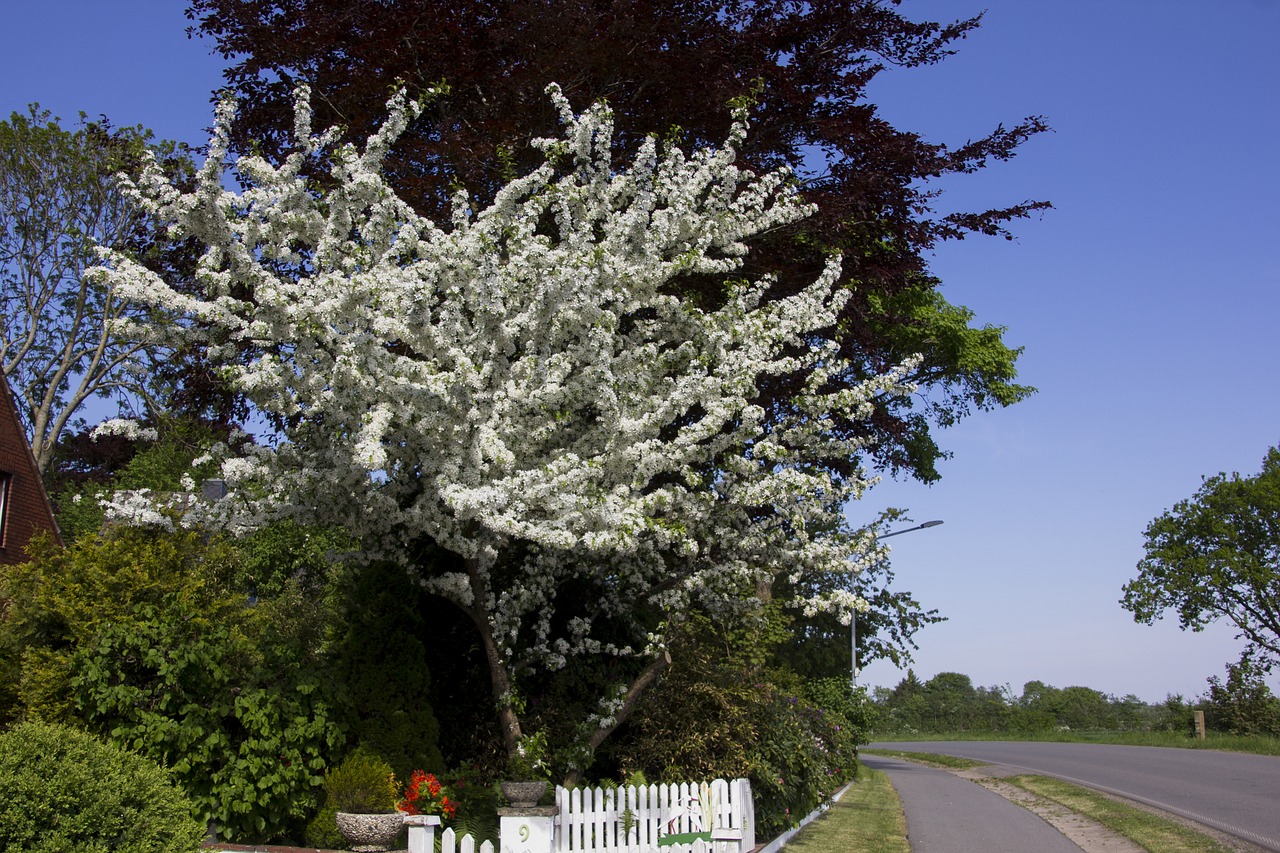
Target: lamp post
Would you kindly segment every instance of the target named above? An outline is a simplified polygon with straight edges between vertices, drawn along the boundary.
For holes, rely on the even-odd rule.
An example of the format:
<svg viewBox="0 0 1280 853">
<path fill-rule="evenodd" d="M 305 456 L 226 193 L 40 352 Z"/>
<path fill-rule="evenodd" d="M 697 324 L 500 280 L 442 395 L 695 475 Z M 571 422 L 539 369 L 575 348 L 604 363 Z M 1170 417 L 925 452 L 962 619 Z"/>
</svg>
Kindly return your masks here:
<svg viewBox="0 0 1280 853">
<path fill-rule="evenodd" d="M 857 688 L 858 665 L 857 656 L 857 626 L 856 607 L 851 612 L 851 686 Z M 938 526 L 943 524 L 943 520 L 930 520 L 913 527 L 887 533 L 876 538 L 881 539 Z"/>
</svg>

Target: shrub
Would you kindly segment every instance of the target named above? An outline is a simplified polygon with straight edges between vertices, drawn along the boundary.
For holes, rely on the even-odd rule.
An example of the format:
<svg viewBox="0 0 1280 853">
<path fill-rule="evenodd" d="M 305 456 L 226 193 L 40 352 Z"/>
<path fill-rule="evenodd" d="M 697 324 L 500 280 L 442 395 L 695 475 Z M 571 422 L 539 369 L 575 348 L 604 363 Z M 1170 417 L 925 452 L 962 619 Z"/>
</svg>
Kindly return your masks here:
<svg viewBox="0 0 1280 853">
<path fill-rule="evenodd" d="M 1226 683 L 1217 677 L 1208 678 L 1209 690 L 1204 703 L 1207 727 L 1241 736 L 1258 735 L 1280 736 L 1280 700 L 1272 694 L 1264 679 L 1265 670 L 1247 652 L 1239 662 L 1228 665 Z"/>
<path fill-rule="evenodd" d="M 0 624 L 0 644 L 18 651 L 20 693 L 27 713 L 80 726 L 169 767 L 195 805 L 200 819 L 214 819 L 227 839 L 258 841 L 286 837 L 301 830 L 314 810 L 326 760 L 343 746 L 344 738 L 334 710 L 335 686 L 323 655 L 323 638 L 331 617 L 323 605 L 291 585 L 275 597 L 253 605 L 232 586 L 240 553 L 227 541 L 190 532 L 164 533 L 125 528 L 82 539 L 63 552 L 48 548 L 28 564 L 15 567 L 3 585 L 11 599 L 8 618 Z"/>
<path fill-rule="evenodd" d="M 335 815 L 339 812 L 352 813 L 382 813 L 395 811 L 399 793 L 392 768 L 385 760 L 361 746 L 348 755 L 345 759 L 328 773 L 324 780 L 325 804 L 307 827 L 306 836 L 308 844 L 318 847 L 336 847 L 343 841 L 336 827 Z"/>
<path fill-rule="evenodd" d="M 10 853 L 189 853 L 200 848 L 205 829 L 193 818 L 191 804 L 170 781 L 165 771 L 148 760 L 99 741 L 78 730 L 41 723 L 23 723 L 0 736 L 0 848 Z"/>
<path fill-rule="evenodd" d="M 837 710 L 830 710 L 807 700 L 799 679 L 789 673 L 758 667 L 735 653 L 734 647 L 714 644 L 715 632 L 704 629 L 700 635 L 688 638 L 663 682 L 643 697 L 614 752 L 620 771 L 641 771 L 664 782 L 699 781 L 714 778 L 748 777 L 756 802 L 757 833 L 764 838 L 795 825 L 856 773 L 856 745 L 865 732 L 864 724 L 853 724 Z M 854 696 L 831 687 L 818 688 L 826 702 L 853 710 Z"/>
<path fill-rule="evenodd" d="M 343 599 L 339 611 L 342 629 L 333 645 L 335 677 L 344 685 L 347 704 L 345 721 L 351 742 L 359 743 L 387 761 L 400 778 L 407 779 L 415 768 L 440 773 L 445 767 L 438 746 L 440 728 L 428 698 L 431 680 L 423 639 L 433 636 L 420 613 L 423 590 L 400 565 L 376 563 L 349 570 L 337 590 Z"/>
</svg>

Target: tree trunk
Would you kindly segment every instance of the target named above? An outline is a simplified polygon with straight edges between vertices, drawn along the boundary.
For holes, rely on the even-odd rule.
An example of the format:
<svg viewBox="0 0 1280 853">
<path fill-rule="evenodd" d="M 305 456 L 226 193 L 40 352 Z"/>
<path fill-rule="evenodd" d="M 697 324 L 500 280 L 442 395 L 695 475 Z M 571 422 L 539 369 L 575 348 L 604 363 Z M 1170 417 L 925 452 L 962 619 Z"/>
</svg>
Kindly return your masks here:
<svg viewBox="0 0 1280 853">
<path fill-rule="evenodd" d="M 622 707 L 613 715 L 611 724 L 599 726 L 591 735 L 588 744 L 591 754 L 629 717 L 641 695 L 671 663 L 669 651 L 663 650 L 659 657 L 646 667 L 632 683 L 624 697 Z M 579 782 L 586 768 L 572 768 L 567 774 L 563 783 L 565 787 L 571 787 Z"/>
<path fill-rule="evenodd" d="M 493 632 L 488 609 L 484 603 L 487 599 L 488 589 L 476 560 L 472 558 L 465 561 L 471 584 L 474 604 L 465 610 L 473 621 L 480 635 L 489 670 L 492 695 L 508 758 L 515 756 L 523 734 L 519 718 L 511 702 L 513 685 Z"/>
</svg>

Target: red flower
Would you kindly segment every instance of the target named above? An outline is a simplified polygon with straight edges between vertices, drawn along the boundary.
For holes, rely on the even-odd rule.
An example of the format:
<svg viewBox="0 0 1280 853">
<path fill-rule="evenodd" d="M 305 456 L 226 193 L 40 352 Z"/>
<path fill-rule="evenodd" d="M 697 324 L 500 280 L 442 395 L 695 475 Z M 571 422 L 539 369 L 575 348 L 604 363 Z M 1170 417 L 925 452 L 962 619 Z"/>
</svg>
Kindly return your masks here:
<svg viewBox="0 0 1280 853">
<path fill-rule="evenodd" d="M 404 793 L 404 797 L 398 807 L 402 811 L 408 814 L 439 814 L 451 819 L 456 815 L 456 804 L 450 801 L 445 793 L 445 788 L 435 775 L 419 770 L 412 772 L 410 783 Z M 427 790 L 423 791 L 424 783 Z"/>
</svg>

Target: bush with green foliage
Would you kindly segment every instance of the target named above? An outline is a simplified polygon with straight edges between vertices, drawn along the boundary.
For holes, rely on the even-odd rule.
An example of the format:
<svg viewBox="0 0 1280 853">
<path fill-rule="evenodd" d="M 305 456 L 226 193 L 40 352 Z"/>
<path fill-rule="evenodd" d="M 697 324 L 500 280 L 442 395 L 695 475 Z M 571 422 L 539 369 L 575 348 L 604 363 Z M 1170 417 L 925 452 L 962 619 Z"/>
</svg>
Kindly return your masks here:
<svg viewBox="0 0 1280 853">
<path fill-rule="evenodd" d="M 345 686 L 346 724 L 350 739 L 386 760 L 399 777 L 406 780 L 415 769 L 441 774 L 445 764 L 438 748 L 439 726 L 429 701 L 431 681 L 424 642 L 430 639 L 430 629 L 423 621 L 420 605 L 425 593 L 400 566 L 378 563 L 349 569 L 337 590 L 341 602 L 333 648 L 335 677 Z"/>
<path fill-rule="evenodd" d="M 323 648 L 332 618 L 331 609 L 293 584 L 278 596 L 253 603 L 234 587 L 241 555 L 230 542 L 192 532 L 171 533 L 121 528 L 81 539 L 65 551 L 49 547 L 7 574 L 0 595 L 10 598 L 8 616 L 0 626 L 0 643 L 17 663 L 17 694 L 26 713 L 82 726 L 168 766 L 194 802 L 200 818 L 216 820 L 224 838 L 255 841 L 297 835 L 314 810 L 325 764 L 345 743 L 336 689 Z"/>
<path fill-rule="evenodd" d="M 1238 663 L 1228 664 L 1226 682 L 1216 676 L 1208 679 L 1209 689 L 1204 701 L 1206 725 L 1209 729 L 1240 735 L 1261 735 L 1280 736 L 1280 699 L 1273 695 L 1264 679 L 1265 669 L 1256 662 L 1253 656 L 1246 652 Z"/>
<path fill-rule="evenodd" d="M 102 742 L 85 733 L 70 728 L 35 722 L 21 724 L 0 736 L 0 849 L 12 853 L 191 853 L 199 849 L 205 834 L 204 826 L 193 817 L 192 806 L 161 768 L 147 759 Z"/>
<path fill-rule="evenodd" d="M 622 773 L 641 771 L 649 778 L 670 782 L 745 777 L 751 781 L 756 806 L 757 832 L 765 838 L 794 825 L 855 775 L 857 743 L 866 739 L 865 711 L 859 710 L 860 719 L 853 723 L 841 711 L 857 706 L 855 695 L 828 684 L 816 687 L 819 703 L 810 700 L 802 680 L 784 671 L 767 669 L 756 662 L 769 651 L 750 639 L 775 635 L 767 623 L 757 633 L 744 625 L 727 631 L 707 622 L 693 623 L 672 652 L 675 661 L 662 682 L 644 697 L 611 753 Z M 777 614 L 765 614 L 762 618 L 773 623 Z"/>
</svg>

